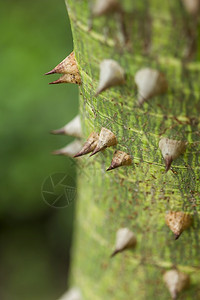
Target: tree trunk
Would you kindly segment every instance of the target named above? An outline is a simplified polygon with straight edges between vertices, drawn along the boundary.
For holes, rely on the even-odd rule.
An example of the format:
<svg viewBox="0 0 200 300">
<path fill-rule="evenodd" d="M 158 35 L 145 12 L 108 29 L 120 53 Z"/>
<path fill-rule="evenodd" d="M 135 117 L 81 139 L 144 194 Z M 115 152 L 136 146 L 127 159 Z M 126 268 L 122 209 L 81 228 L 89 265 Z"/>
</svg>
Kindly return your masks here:
<svg viewBox="0 0 200 300">
<path fill-rule="evenodd" d="M 85 140 L 92 131 L 100 132 L 103 126 L 114 132 L 118 140 L 117 146 L 109 148 L 91 157 L 85 156 L 79 159 L 78 198 L 76 219 L 75 223 L 76 231 L 73 249 L 72 284 L 80 287 L 84 299 L 92 300 L 157 299 L 170 299 L 169 293 L 162 279 L 163 273 L 175 266 L 181 271 L 191 276 L 191 287 L 181 293 L 181 299 L 200 299 L 199 274 L 200 245 L 199 240 L 199 206 L 200 187 L 199 156 L 200 146 L 199 141 L 200 83 L 200 72 L 198 36 L 199 28 L 197 17 L 188 13 L 181 1 L 135 0 L 122 0 L 123 13 L 115 13 L 91 19 L 91 2 L 84 0 L 67 0 L 67 6 L 72 28 L 75 55 L 82 80 L 80 88 L 80 111 Z M 153 97 L 139 107 L 137 99 L 137 89 L 133 78 L 139 69 L 147 67 L 161 71 L 166 76 L 168 83 L 167 93 Z M 126 85 L 113 87 L 95 97 L 99 76 L 99 64 L 104 59 L 114 59 L 124 68 L 126 75 Z M 161 137 L 188 142 L 185 153 L 174 160 L 169 171 L 165 173 L 165 164 L 158 145 Z M 193 215 L 193 225 L 176 240 L 166 223 L 165 216 L 167 211 L 182 211 Z M 116 231 L 122 227 L 126 227 L 133 231 L 137 238 L 137 245 L 134 251 L 126 251 L 110 258 L 114 248 Z M 125 166 L 108 172 L 105 171 L 110 165 L 115 149 L 130 153 L 133 157 L 133 166 Z"/>
</svg>

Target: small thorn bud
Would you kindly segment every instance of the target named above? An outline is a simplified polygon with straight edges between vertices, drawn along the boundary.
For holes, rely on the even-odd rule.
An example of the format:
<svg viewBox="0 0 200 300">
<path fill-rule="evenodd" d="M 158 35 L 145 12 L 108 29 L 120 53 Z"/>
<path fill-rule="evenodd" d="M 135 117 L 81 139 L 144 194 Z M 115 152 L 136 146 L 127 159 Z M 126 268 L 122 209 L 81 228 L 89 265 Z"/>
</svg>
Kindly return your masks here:
<svg viewBox="0 0 200 300">
<path fill-rule="evenodd" d="M 105 171 L 107 171 L 117 168 L 121 166 L 127 166 L 132 164 L 132 159 L 130 155 L 122 151 L 116 150 L 114 153 L 114 154 L 110 167 Z"/>
<path fill-rule="evenodd" d="M 96 148 L 99 137 L 99 134 L 95 132 L 92 132 L 83 146 L 80 152 L 79 152 L 73 157 L 78 157 L 82 156 L 91 152 Z"/>
<path fill-rule="evenodd" d="M 79 72 L 76 60 L 74 54 L 74 52 L 73 52 L 68 56 L 59 64 L 52 70 L 51 71 L 46 73 L 45 75 L 56 74 L 54 73 L 65 74 L 72 74 L 76 76 Z"/>
<path fill-rule="evenodd" d="M 143 68 L 138 71 L 135 75 L 135 82 L 137 86 L 138 90 L 138 103 L 141 105 L 146 101 L 153 97 L 166 92 L 168 87 L 167 81 L 164 75 L 160 72 L 156 70 L 148 68 Z"/>
<path fill-rule="evenodd" d="M 199 11 L 200 7 L 200 1 L 198 0 L 182 0 L 184 6 L 187 12 L 192 15 L 197 15 Z"/>
<path fill-rule="evenodd" d="M 117 231 L 116 236 L 115 249 L 113 253 L 112 252 L 111 257 L 115 256 L 118 253 L 123 251 L 127 249 L 131 249 L 135 248 L 137 242 L 135 234 L 127 228 L 121 228 Z"/>
<path fill-rule="evenodd" d="M 59 300 L 82 300 L 82 296 L 80 290 L 78 288 L 74 287 L 75 288 L 72 288 L 65 293 Z"/>
<path fill-rule="evenodd" d="M 80 117 L 78 114 L 74 119 L 73 119 L 67 124 L 63 127 L 59 129 L 51 131 L 52 134 L 60 134 L 72 136 L 79 138 L 83 137 L 82 136 L 82 131 Z"/>
<path fill-rule="evenodd" d="M 125 75 L 124 71 L 120 65 L 115 61 L 111 59 L 106 59 L 102 61 L 100 65 L 100 76 L 98 88 L 97 87 L 96 95 L 100 94 L 100 93 L 109 88 L 117 85 L 121 85 L 125 83 Z"/>
<path fill-rule="evenodd" d="M 72 74 L 65 74 L 58 79 L 54 81 L 49 83 L 49 84 L 53 84 L 68 83 L 72 83 L 80 85 L 81 83 L 81 78 L 79 74 L 76 75 Z"/>
<path fill-rule="evenodd" d="M 166 171 L 167 172 L 170 168 L 172 161 L 179 157 L 185 150 L 186 148 L 187 143 L 183 141 L 179 141 L 166 138 L 162 138 L 159 142 L 159 147 L 162 153 L 162 155 L 165 161 Z"/>
<path fill-rule="evenodd" d="M 52 154 L 57 155 L 63 155 L 65 156 L 74 157 L 75 154 L 81 150 L 82 146 L 81 142 L 78 140 L 76 140 L 74 141 L 65 147 L 54 151 L 53 150 Z"/>
<path fill-rule="evenodd" d="M 167 225 L 175 235 L 175 240 L 177 240 L 180 236 L 182 232 L 190 227 L 192 223 L 192 219 L 191 215 L 187 214 L 188 213 L 171 211 L 167 213 L 165 219 Z"/>
<path fill-rule="evenodd" d="M 93 16 L 97 17 L 100 16 L 110 14 L 121 11 L 121 7 L 118 1 L 116 0 L 96 0 L 96 2 L 93 7 L 92 10 L 92 12 Z"/>
<path fill-rule="evenodd" d="M 174 269 L 164 273 L 163 278 L 164 281 L 168 289 L 173 300 L 177 299 L 178 296 L 180 292 L 188 287 L 189 287 L 190 282 L 190 278 L 189 275 L 186 274 L 179 271 L 175 269 Z"/>
<path fill-rule="evenodd" d="M 117 139 L 116 137 L 111 131 L 104 127 L 102 127 L 97 144 L 96 148 L 94 150 L 90 156 L 92 156 L 97 153 L 97 152 L 102 151 L 108 147 L 113 146 L 117 144 Z"/>
</svg>

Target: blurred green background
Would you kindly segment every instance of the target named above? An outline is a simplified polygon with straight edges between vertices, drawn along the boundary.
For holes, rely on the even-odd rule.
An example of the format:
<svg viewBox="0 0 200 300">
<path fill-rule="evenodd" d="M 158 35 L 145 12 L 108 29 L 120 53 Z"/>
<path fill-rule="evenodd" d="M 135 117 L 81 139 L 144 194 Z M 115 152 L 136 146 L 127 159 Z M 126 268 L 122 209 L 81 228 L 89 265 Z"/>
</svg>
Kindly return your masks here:
<svg viewBox="0 0 200 300">
<path fill-rule="evenodd" d="M 74 139 L 64 136 L 54 136 L 49 134 L 50 130 L 60 128 L 73 118 L 77 114 L 78 106 L 78 90 L 76 86 L 67 84 L 59 85 L 48 85 L 48 82 L 55 80 L 56 76 L 44 76 L 43 74 L 50 70 L 69 54 L 72 50 L 72 37 L 64 0 L 36 0 L 32 1 L 18 0 L 0 1 L 0 29 L 1 73 L 0 88 L 1 92 L 0 127 L 1 144 L 0 151 L 1 164 L 0 181 L 1 200 L 0 205 L 0 300 L 53 300 L 58 299 L 67 288 L 67 276 L 69 264 L 69 250 L 71 239 L 74 203 L 63 209 L 52 208 L 43 201 L 41 194 L 41 188 L 45 178 L 51 174 L 63 172 L 75 179 L 75 167 L 71 160 L 65 157 L 52 156 L 51 151 L 64 146 Z"/>
</svg>

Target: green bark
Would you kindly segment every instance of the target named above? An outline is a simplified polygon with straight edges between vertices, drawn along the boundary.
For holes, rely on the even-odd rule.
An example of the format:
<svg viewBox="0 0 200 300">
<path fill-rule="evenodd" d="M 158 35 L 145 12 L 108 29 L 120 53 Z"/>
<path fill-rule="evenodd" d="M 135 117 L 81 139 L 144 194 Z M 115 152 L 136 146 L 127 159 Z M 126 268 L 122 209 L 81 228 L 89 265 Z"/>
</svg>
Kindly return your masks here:
<svg viewBox="0 0 200 300">
<path fill-rule="evenodd" d="M 114 16 L 94 18 L 92 30 L 88 30 L 88 23 L 90 19 L 90 3 L 85 0 L 67 0 L 68 11 L 71 22 L 75 53 L 82 80 L 80 91 L 80 109 L 85 139 L 93 130 L 99 132 L 103 125 L 115 133 L 118 139 L 118 144 L 115 148 L 133 154 L 134 166 L 121 168 L 105 173 L 112 159 L 114 149 L 110 148 L 90 158 L 86 157 L 79 159 L 81 172 L 79 176 L 77 213 L 75 222 L 76 234 L 73 251 L 72 282 L 81 288 L 85 300 L 120 299 L 169 299 L 169 293 L 162 280 L 162 273 L 175 265 L 181 270 L 191 275 L 191 288 L 182 293 L 181 299 L 200 299 L 199 278 L 199 262 L 200 256 L 199 233 L 199 206 L 200 192 L 199 153 L 200 149 L 199 138 L 200 84 L 200 64 L 198 51 L 194 52 L 193 59 L 189 62 L 184 59 L 185 47 L 189 44 L 188 29 L 197 38 L 198 33 L 196 20 L 188 15 L 179 1 L 165 1 L 151 0 L 147 1 L 133 0 L 122 1 L 125 12 L 124 16 L 129 42 L 125 45 L 121 42 Z M 147 102 L 141 108 L 137 104 L 137 91 L 133 80 L 136 71 L 144 67 L 151 67 L 162 71 L 168 79 L 169 88 L 166 94 L 155 97 Z M 99 63 L 106 58 L 116 59 L 126 71 L 126 85 L 109 89 L 95 98 L 99 75 Z M 172 171 L 165 173 L 164 162 L 158 144 L 161 136 L 175 139 L 186 140 L 188 144 L 186 153 L 173 162 Z M 193 226 L 176 241 L 165 223 L 165 213 L 170 210 L 177 210 L 191 213 L 194 218 Z M 134 252 L 121 253 L 112 259 L 108 258 L 113 250 L 116 230 L 124 226 L 134 231 L 137 236 L 138 244 Z M 105 26 L 108 30 L 108 36 L 103 35 Z"/>
</svg>

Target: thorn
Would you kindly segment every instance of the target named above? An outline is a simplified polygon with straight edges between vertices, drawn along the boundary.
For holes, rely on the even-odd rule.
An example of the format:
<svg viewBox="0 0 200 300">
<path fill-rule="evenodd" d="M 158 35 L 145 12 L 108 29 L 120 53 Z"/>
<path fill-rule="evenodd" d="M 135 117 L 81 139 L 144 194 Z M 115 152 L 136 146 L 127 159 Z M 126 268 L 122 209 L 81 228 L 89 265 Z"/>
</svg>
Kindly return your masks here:
<svg viewBox="0 0 200 300">
<path fill-rule="evenodd" d="M 82 154 L 81 151 L 75 155 L 74 154 L 74 158 L 80 157 L 81 156 L 85 154 L 88 154 L 86 153 Z"/>
<path fill-rule="evenodd" d="M 48 75 L 55 74 L 56 73 L 54 69 L 50 71 L 44 74 L 44 75 Z"/>
<path fill-rule="evenodd" d="M 114 250 L 112 254 L 111 253 L 110 258 L 114 257 L 114 256 L 120 252 L 119 250 Z"/>
<path fill-rule="evenodd" d="M 92 9 L 92 12 L 93 16 L 98 17 L 104 15 L 111 14 L 115 12 L 121 12 L 121 7 L 118 1 L 116 0 L 96 0 L 96 1 Z"/>
<path fill-rule="evenodd" d="M 169 170 L 173 160 L 174 160 L 177 158 L 185 151 L 187 143 L 184 141 L 173 140 L 171 139 L 165 138 L 161 138 L 159 142 L 159 147 L 162 153 L 162 155 L 165 161 L 166 171 L 166 172 Z"/>
<path fill-rule="evenodd" d="M 121 166 L 127 166 L 132 164 L 132 159 L 130 155 L 122 151 L 116 150 L 114 153 L 114 154 L 110 167 L 105 171 L 107 171 L 117 168 Z"/>
<path fill-rule="evenodd" d="M 53 84 L 68 83 L 81 84 L 81 79 L 79 74 L 77 75 L 69 74 L 65 74 L 58 79 L 54 81 L 49 83 L 49 84 Z"/>
<path fill-rule="evenodd" d="M 63 77 L 64 76 L 61 77 L 58 79 L 49 83 L 50 84 L 56 84 L 65 83 L 69 83 L 65 81 Z"/>
<path fill-rule="evenodd" d="M 102 151 L 108 147 L 113 146 L 117 144 L 117 139 L 116 137 L 111 131 L 104 127 L 102 127 L 97 144 L 94 150 L 90 156 L 92 156 L 100 151 Z"/>
<path fill-rule="evenodd" d="M 168 84 L 164 74 L 156 70 L 149 68 L 143 68 L 138 71 L 135 75 L 135 82 L 137 86 L 138 90 L 138 101 L 139 105 L 141 105 L 146 101 L 153 97 L 166 92 L 168 87 Z"/>
<path fill-rule="evenodd" d="M 80 116 L 78 115 L 74 118 L 67 124 L 63 127 L 59 129 L 50 131 L 53 134 L 61 134 L 65 135 L 74 136 L 78 138 L 81 138 L 82 136 L 82 132 Z"/>
<path fill-rule="evenodd" d="M 125 75 L 124 71 L 120 65 L 115 61 L 111 59 L 104 59 L 100 64 L 100 74 L 99 83 L 95 96 L 99 95 L 100 93 L 109 88 L 117 85 L 121 85 L 125 83 Z"/>
<path fill-rule="evenodd" d="M 115 169 L 114 168 L 116 167 L 111 166 L 105 170 L 108 171 Z"/>
<path fill-rule="evenodd" d="M 50 131 L 51 134 L 57 135 L 61 135 L 65 134 L 65 132 L 63 128 L 59 129 Z"/>
<path fill-rule="evenodd" d="M 82 147 L 82 145 L 80 141 L 78 140 L 76 140 L 74 141 L 66 146 L 66 147 L 56 150 L 51 153 L 54 155 L 63 155 L 65 156 L 74 157 L 74 156 Z"/>
<path fill-rule="evenodd" d="M 82 299 L 82 294 L 79 288 L 75 287 L 70 288 L 61 298 L 58 299 L 61 300 L 82 300 L 83 298 Z"/>
<path fill-rule="evenodd" d="M 121 228 L 117 231 L 116 236 L 115 249 L 113 253 L 112 252 L 111 257 L 115 256 L 118 253 L 123 251 L 127 249 L 131 249 L 135 248 L 135 247 L 137 243 L 136 237 L 134 233 L 127 228 Z"/>
<path fill-rule="evenodd" d="M 176 212 L 177 211 L 171 211 L 167 213 L 165 219 L 167 225 L 175 235 L 175 240 L 177 240 L 180 236 L 184 230 L 188 229 L 191 225 L 192 223 L 192 219 L 191 215 L 188 214 L 180 211 Z"/>
<path fill-rule="evenodd" d="M 174 237 L 175 235 L 175 240 L 176 240 L 180 237 L 181 233 L 179 234 L 175 234 Z"/>
<path fill-rule="evenodd" d="M 182 2 L 186 10 L 190 15 L 194 16 L 198 15 L 198 13 L 200 9 L 200 1 L 198 0 L 182 0 Z"/>
<path fill-rule="evenodd" d="M 165 170 L 167 173 L 170 168 L 173 160 L 172 157 L 166 156 L 165 161 Z"/>
<path fill-rule="evenodd" d="M 80 152 L 79 152 L 73 157 L 79 157 L 83 155 L 87 154 L 91 152 L 95 149 L 99 138 L 99 134 L 95 132 L 92 132 L 83 146 Z"/>
<path fill-rule="evenodd" d="M 107 147 L 105 146 L 101 148 L 100 147 L 96 147 L 92 153 L 91 155 L 90 153 L 90 157 L 101 151 L 105 150 Z"/>
<path fill-rule="evenodd" d="M 69 55 L 60 63 L 53 69 L 45 74 L 45 75 L 56 74 L 54 73 L 63 74 L 68 74 L 77 76 L 81 77 L 80 76 L 77 64 L 75 57 L 74 52 L 73 52 Z"/>
<path fill-rule="evenodd" d="M 63 155 L 63 153 L 62 149 L 57 149 L 59 150 L 55 150 L 50 153 L 53 155 Z"/>
<path fill-rule="evenodd" d="M 177 299 L 178 296 L 181 291 L 189 287 L 190 283 L 190 278 L 188 274 L 178 271 L 180 270 L 175 269 L 171 269 L 171 270 L 165 272 L 163 276 L 163 280 L 165 283 L 168 289 L 173 300 Z"/>
</svg>

